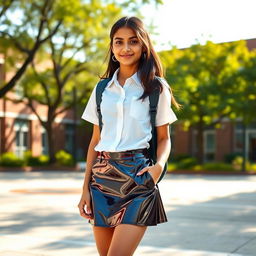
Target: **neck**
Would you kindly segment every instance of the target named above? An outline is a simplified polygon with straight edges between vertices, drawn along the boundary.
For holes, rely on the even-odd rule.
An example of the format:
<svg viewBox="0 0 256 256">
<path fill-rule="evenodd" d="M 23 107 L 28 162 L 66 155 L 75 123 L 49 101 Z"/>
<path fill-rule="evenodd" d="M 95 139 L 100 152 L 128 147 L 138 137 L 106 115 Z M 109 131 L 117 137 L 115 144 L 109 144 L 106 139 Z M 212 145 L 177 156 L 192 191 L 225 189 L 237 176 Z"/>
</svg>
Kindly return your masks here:
<svg viewBox="0 0 256 256">
<path fill-rule="evenodd" d="M 128 78 L 132 76 L 133 74 L 137 72 L 138 68 L 138 65 L 134 66 L 130 67 L 132 66 L 122 66 L 121 64 L 120 69 L 118 75 L 118 80 L 121 79 L 119 80 L 124 80 L 124 81 Z"/>
</svg>

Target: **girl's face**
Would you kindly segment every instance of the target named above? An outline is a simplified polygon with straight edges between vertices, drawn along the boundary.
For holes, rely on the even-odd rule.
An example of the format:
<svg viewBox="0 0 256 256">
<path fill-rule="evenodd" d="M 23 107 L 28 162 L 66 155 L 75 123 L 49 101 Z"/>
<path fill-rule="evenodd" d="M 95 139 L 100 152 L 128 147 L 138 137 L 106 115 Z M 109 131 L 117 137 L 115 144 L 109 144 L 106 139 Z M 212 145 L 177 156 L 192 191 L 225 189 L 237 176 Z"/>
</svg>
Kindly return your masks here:
<svg viewBox="0 0 256 256">
<path fill-rule="evenodd" d="M 142 45 L 138 39 L 134 31 L 131 29 L 127 27 L 123 27 L 123 28 L 118 29 L 113 38 L 112 50 L 115 57 L 120 64 L 120 65 L 131 66 L 137 65 L 140 59 L 142 52 Z"/>
</svg>

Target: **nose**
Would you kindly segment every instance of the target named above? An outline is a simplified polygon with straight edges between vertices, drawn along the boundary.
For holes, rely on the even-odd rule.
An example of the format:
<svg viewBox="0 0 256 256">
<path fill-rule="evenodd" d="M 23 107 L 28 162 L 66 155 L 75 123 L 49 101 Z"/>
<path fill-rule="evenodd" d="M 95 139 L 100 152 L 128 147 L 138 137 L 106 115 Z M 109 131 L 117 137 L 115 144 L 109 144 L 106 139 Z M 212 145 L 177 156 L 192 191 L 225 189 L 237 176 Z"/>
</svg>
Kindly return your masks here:
<svg viewBox="0 0 256 256">
<path fill-rule="evenodd" d="M 129 43 L 126 43 L 124 49 L 126 51 L 130 51 L 130 47 Z"/>
</svg>

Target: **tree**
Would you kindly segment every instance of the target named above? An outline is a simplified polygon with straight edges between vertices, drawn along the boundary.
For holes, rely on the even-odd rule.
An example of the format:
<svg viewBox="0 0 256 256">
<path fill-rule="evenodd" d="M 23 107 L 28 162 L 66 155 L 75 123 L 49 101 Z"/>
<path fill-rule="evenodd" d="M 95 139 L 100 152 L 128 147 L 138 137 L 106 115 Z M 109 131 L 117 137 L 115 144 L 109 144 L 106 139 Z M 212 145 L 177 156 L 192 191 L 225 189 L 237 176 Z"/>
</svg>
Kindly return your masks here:
<svg viewBox="0 0 256 256">
<path fill-rule="evenodd" d="M 244 42 L 240 41 L 238 42 L 215 44 L 209 41 L 204 45 L 194 45 L 190 48 L 180 50 L 175 48 L 169 52 L 163 52 L 161 55 L 166 67 L 167 78 L 177 94 L 180 101 L 183 106 L 183 110 L 180 114 L 180 120 L 182 118 L 185 130 L 192 126 L 197 132 L 198 161 L 202 163 L 204 160 L 204 140 L 203 133 L 205 129 L 212 127 L 218 127 L 224 117 L 237 116 L 237 112 L 232 107 L 233 98 L 234 91 L 237 86 L 236 79 L 237 73 L 248 55 L 248 50 Z"/>
<path fill-rule="evenodd" d="M 4 52 L 7 65 L 6 69 L 13 68 L 13 63 L 16 64 L 17 69 L 12 69 L 13 75 L 10 80 L 3 84 L 0 89 L 0 99 L 9 91 L 10 91 L 21 78 L 29 65 L 33 60 L 40 47 L 49 39 L 56 34 L 62 23 L 63 15 L 67 10 L 71 11 L 72 7 L 78 3 L 83 4 L 81 0 L 76 3 L 76 1 L 72 2 L 64 0 L 11 0 L 0 0 L 0 51 Z M 139 1 L 131 0 L 126 0 L 121 3 L 117 1 L 104 1 L 109 6 L 118 6 L 133 12 L 138 11 L 140 5 L 152 2 L 158 4 L 162 3 L 162 0 L 143 0 Z M 102 6 L 102 1 L 98 0 L 96 1 L 89 1 L 87 6 Z M 91 22 L 97 15 L 97 8 L 91 18 L 90 16 Z M 79 10 L 79 12 L 88 11 L 87 8 Z M 93 21 L 90 25 L 94 26 Z M 52 20 L 49 24 L 48 20 Z"/>
<path fill-rule="evenodd" d="M 246 132 L 248 125 L 255 121 L 256 121 L 255 113 L 256 105 L 256 72 L 255 74 L 256 66 L 256 50 L 250 52 L 245 56 L 245 60 L 239 69 L 236 75 L 236 89 L 235 87 L 233 98 L 231 102 L 233 108 L 235 113 L 230 116 L 231 118 L 235 120 L 239 117 L 243 126 L 243 158 L 242 171 L 246 171 L 247 154 L 246 153 Z"/>
<path fill-rule="evenodd" d="M 57 13 L 62 12 L 62 23 L 55 35 L 48 40 L 37 54 L 37 58 L 32 62 L 32 66 L 22 80 L 21 84 L 24 96 L 23 99 L 36 116 L 47 132 L 49 154 L 51 163 L 55 162 L 54 155 L 54 121 L 58 115 L 73 107 L 76 102 L 81 102 L 88 96 L 89 92 L 99 76 L 108 45 L 108 35 L 110 26 L 121 14 L 121 9 L 118 5 L 103 3 L 100 1 L 93 1 L 89 4 L 82 3 L 78 0 L 73 0 L 71 9 L 69 2 L 63 0 L 54 7 L 59 10 L 52 9 Z M 44 121 L 38 112 L 37 107 L 38 104 L 46 106 L 47 112 L 47 117 Z M 49 18 L 46 22 L 46 27 L 50 29 L 50 25 L 53 21 Z M 75 88 L 77 95 L 76 99 L 71 95 Z M 41 69 L 40 66 L 46 66 Z"/>
<path fill-rule="evenodd" d="M 0 98 L 4 96 L 9 91 L 12 89 L 25 72 L 28 66 L 33 60 L 36 53 L 39 50 L 40 46 L 53 36 L 58 30 L 62 22 L 62 18 L 53 12 L 54 0 L 41 0 L 37 1 L 29 0 L 22 0 L 18 1 L 12 0 L 2 2 L 1 4 L 2 8 L 0 12 L 0 20 L 1 24 L 0 29 L 0 37 L 2 46 L 0 50 L 4 52 L 8 64 L 17 63 L 18 60 L 20 65 L 16 65 L 17 69 L 11 79 L 4 84 L 0 89 Z M 47 19 L 55 15 L 55 20 L 46 28 Z M 16 54 L 13 53 L 17 50 L 20 55 L 18 59 Z"/>
<path fill-rule="evenodd" d="M 24 97 L 21 101 L 25 102 L 34 113 L 47 133 L 49 153 L 51 163 L 55 162 L 54 153 L 54 121 L 56 117 L 74 106 L 75 102 L 80 102 L 87 96 L 91 86 L 87 85 L 92 83 L 99 74 L 100 60 L 104 59 L 102 47 L 106 48 L 107 36 L 108 31 L 105 27 L 120 14 L 121 9 L 113 5 L 101 5 L 97 2 L 94 4 L 81 4 L 78 0 L 72 2 L 72 8 L 65 10 L 65 3 L 63 0 L 58 7 L 62 14 L 62 25 L 54 36 L 50 38 L 37 55 L 37 57 L 33 62 L 31 67 L 21 82 Z M 38 104 L 46 106 L 47 115 L 46 120 L 43 119 L 37 109 Z M 76 101 L 72 94 L 73 89 L 76 89 L 77 95 Z M 52 21 L 48 19 L 45 26 L 49 27 Z M 93 16 L 97 10 L 97 18 Z"/>
<path fill-rule="evenodd" d="M 0 3 L 1 3 L 0 8 L 1 6 L 0 13 L 0 20 L 2 16 L 4 16 L 7 11 L 11 6 L 15 0 L 2 0 Z"/>
<path fill-rule="evenodd" d="M 12 56 L 8 56 L 9 63 L 17 62 L 17 53 L 13 54 L 13 46 L 15 46 L 18 53 L 22 53 L 20 58 L 21 60 L 26 53 L 28 56 L 12 79 L 6 83 L 0 91 L 0 96 L 6 94 L 23 75 L 20 85 L 24 97 L 18 101 L 24 101 L 34 113 L 47 132 L 48 144 L 50 158 L 50 162 L 54 162 L 54 145 L 53 126 L 55 118 L 60 114 L 69 109 L 75 104 L 72 91 L 76 90 L 78 102 L 83 100 L 87 97 L 95 78 L 100 74 L 100 70 L 107 46 L 109 27 L 121 14 L 123 6 L 132 9 L 140 4 L 148 2 L 148 0 L 136 1 L 124 1 L 120 4 L 107 1 L 97 1 L 83 2 L 80 0 L 74 0 L 71 5 L 70 0 L 60 0 L 52 1 L 48 0 L 34 1 L 22 1 L 18 4 L 13 0 L 10 12 L 13 14 L 17 9 L 20 13 L 20 24 L 12 23 L 10 17 L 5 16 L 5 26 L 1 33 L 5 40 L 9 40 L 13 45 L 11 46 L 7 44 L 6 47 L 12 48 Z M 47 116 L 46 120 L 42 119 L 37 109 L 38 104 L 46 106 L 47 112 Z M 24 73 L 30 63 L 32 63 L 31 67 Z M 47 35 L 43 40 L 39 37 L 43 35 Z M 8 31 L 15 31 L 19 33 L 11 33 Z M 38 17 L 38 19 L 32 19 L 33 16 Z M 155 0 L 156 4 L 161 0 Z M 36 38 L 32 35 L 36 33 Z"/>
</svg>

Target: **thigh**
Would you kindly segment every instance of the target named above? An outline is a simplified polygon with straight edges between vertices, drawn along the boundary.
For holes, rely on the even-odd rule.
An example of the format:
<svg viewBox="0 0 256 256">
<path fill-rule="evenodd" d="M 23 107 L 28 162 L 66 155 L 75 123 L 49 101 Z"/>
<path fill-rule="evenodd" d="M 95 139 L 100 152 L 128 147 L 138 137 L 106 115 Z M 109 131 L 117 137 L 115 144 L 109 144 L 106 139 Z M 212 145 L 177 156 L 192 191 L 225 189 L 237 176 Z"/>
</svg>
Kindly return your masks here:
<svg viewBox="0 0 256 256">
<path fill-rule="evenodd" d="M 140 226 L 125 224 L 121 224 L 117 226 L 116 225 L 113 235 L 110 247 L 107 255 L 110 256 L 118 256 L 120 255 L 125 256 L 129 256 L 133 255 L 133 254 L 141 240 L 145 232 L 147 227 L 145 226 Z"/>
<path fill-rule="evenodd" d="M 94 226 L 93 228 L 94 236 L 97 248 L 98 251 L 100 256 L 107 256 L 109 248 L 112 238 L 114 230 L 114 228 L 108 227 L 100 227 Z"/>
</svg>

